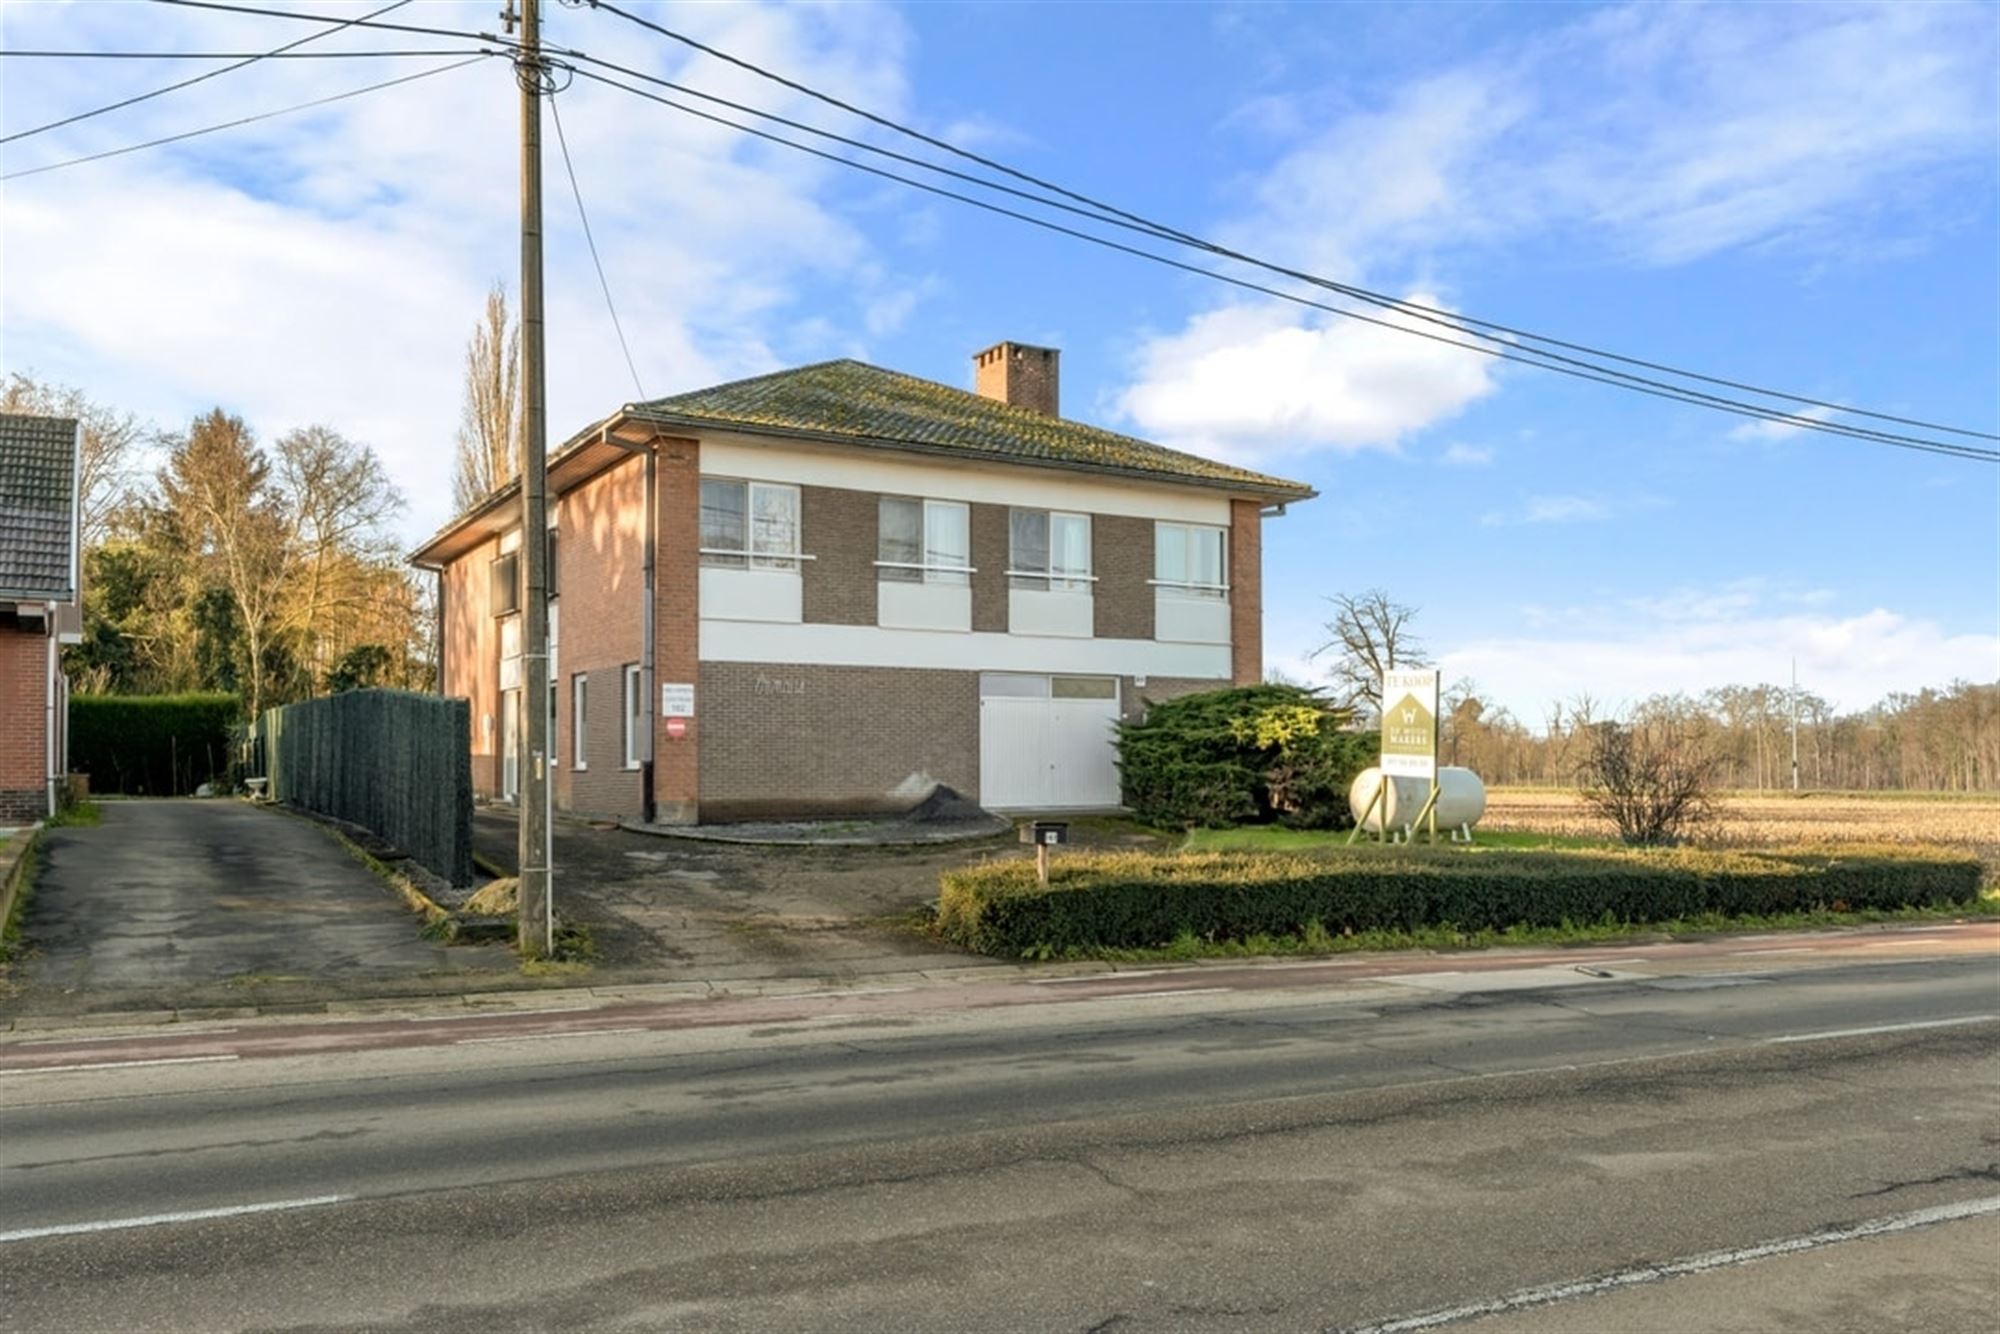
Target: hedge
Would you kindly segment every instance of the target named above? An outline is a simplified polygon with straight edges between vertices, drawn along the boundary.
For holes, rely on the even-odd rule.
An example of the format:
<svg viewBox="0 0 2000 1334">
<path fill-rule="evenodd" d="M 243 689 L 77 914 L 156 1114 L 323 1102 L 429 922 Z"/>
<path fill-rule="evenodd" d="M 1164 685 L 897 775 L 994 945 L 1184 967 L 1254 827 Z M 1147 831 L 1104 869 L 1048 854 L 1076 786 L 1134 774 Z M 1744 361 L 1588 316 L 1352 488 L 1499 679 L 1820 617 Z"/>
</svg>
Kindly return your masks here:
<svg viewBox="0 0 2000 1334">
<path fill-rule="evenodd" d="M 160 796 L 191 795 L 198 786 L 225 773 L 231 757 L 230 729 L 240 719 L 241 703 L 235 695 L 223 693 L 192 693 L 161 696 L 74 695 L 69 702 L 69 769 L 89 775 L 92 792 Z"/>
<path fill-rule="evenodd" d="M 267 711 L 260 720 L 256 747 L 272 798 L 365 827 L 456 886 L 470 884 L 473 877 L 469 702 L 398 690 L 366 689 L 342 693 Z"/>
<path fill-rule="evenodd" d="M 938 921 L 945 937 L 979 952 L 1014 957 L 1032 949 L 1144 948 L 1165 945 L 1185 931 L 1211 941 L 1300 933 L 1313 921 L 1332 934 L 1445 926 L 1467 931 L 1610 921 L 1635 924 L 1708 915 L 1764 915 L 1821 910 L 1882 909 L 1971 903 L 1978 897 L 1984 868 L 1977 856 L 1939 849 L 1866 846 L 1758 852 L 1681 849 L 1529 852 L 1435 848 L 1355 848 L 1310 855 L 1231 853 L 1061 855 L 1052 861 L 1050 886 L 1038 887 L 1032 861 L 1012 858 L 949 871 L 942 876 Z"/>
</svg>

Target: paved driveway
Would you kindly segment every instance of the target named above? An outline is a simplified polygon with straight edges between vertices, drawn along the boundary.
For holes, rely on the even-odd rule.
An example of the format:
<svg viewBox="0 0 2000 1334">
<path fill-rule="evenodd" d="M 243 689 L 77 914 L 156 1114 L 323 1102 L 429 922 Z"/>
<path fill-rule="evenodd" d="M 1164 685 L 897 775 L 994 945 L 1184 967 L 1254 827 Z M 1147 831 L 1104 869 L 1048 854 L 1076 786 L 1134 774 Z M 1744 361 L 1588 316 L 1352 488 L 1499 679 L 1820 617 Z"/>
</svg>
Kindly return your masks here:
<svg viewBox="0 0 2000 1334">
<path fill-rule="evenodd" d="M 101 801 L 101 825 L 49 830 L 42 845 L 43 864 L 22 927 L 30 951 L 16 972 L 32 988 L 100 992 L 197 987 L 207 984 L 288 979 L 376 978 L 513 967 L 506 950 L 447 948 L 421 938 L 418 921 L 395 894 L 321 829 L 305 820 L 231 800 Z"/>
</svg>

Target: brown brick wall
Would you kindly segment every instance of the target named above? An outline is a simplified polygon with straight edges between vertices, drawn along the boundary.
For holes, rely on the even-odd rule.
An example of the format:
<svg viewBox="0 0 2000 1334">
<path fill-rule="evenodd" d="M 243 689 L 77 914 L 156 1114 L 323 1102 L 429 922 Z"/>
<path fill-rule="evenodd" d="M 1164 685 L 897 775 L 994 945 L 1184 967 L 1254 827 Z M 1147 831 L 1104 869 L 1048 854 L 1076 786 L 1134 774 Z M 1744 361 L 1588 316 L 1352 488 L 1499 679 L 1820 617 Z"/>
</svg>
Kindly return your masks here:
<svg viewBox="0 0 2000 1334">
<path fill-rule="evenodd" d="M 878 553 L 879 496 L 875 493 L 819 487 L 801 487 L 801 521 L 804 549 L 816 558 L 803 564 L 802 579 L 803 621 L 873 626 L 877 618 L 877 572 L 873 563 Z"/>
<path fill-rule="evenodd" d="M 976 572 L 971 577 L 972 631 L 1004 633 L 1009 629 L 1008 579 L 1005 574 L 1010 555 L 1009 508 L 1001 505 L 973 504 L 970 508 L 970 527 L 971 564 Z"/>
<path fill-rule="evenodd" d="M 1229 538 L 1230 626 L 1234 683 L 1241 685 L 1257 684 L 1263 679 L 1261 572 L 1261 505 L 1257 501 L 1232 500 Z"/>
<path fill-rule="evenodd" d="M 655 668 L 649 703 L 654 720 L 654 793 L 657 820 L 667 823 L 694 823 L 699 819 L 701 796 L 700 742 L 708 707 L 699 683 L 699 443 L 691 439 L 662 439 L 657 446 L 658 531 L 656 545 Z M 662 683 L 696 683 L 696 717 L 683 720 L 686 732 L 679 738 L 671 737 L 658 709 Z"/>
<path fill-rule="evenodd" d="M 704 718 L 700 774 L 703 819 L 718 820 L 893 811 L 908 808 L 938 782 L 976 800 L 978 776 L 978 674 L 956 671 L 707 662 L 702 668 L 698 696 Z"/>
<path fill-rule="evenodd" d="M 0 825 L 28 824 L 47 816 L 47 746 L 48 637 L 38 622 L 20 625 L 11 615 L 0 616 Z"/>
<path fill-rule="evenodd" d="M 1059 350 L 1004 342 L 975 355 L 975 391 L 983 396 L 1053 417 L 1059 415 Z"/>
<path fill-rule="evenodd" d="M 1096 637 L 1151 640 L 1154 636 L 1154 591 L 1149 582 L 1154 572 L 1154 525 L 1151 519 L 1095 514 L 1091 518 L 1094 574 L 1098 577 L 1093 589 L 1094 633 Z"/>
<path fill-rule="evenodd" d="M 623 768 L 623 666 L 641 661 L 643 627 L 645 507 L 643 458 L 636 454 L 563 495 L 555 504 L 559 537 L 560 675 L 556 720 L 555 802 L 558 808 L 587 814 L 636 818 L 642 813 L 640 772 Z M 584 771 L 576 771 L 573 681 L 579 672 L 589 677 Z"/>
<path fill-rule="evenodd" d="M 1225 688 L 1232 684 L 1229 680 L 1217 679 L 1149 677 L 1145 686 L 1136 686 L 1129 676 L 1121 681 L 1121 709 L 1125 719 L 1134 720 L 1142 717 L 1148 705 L 1163 702 L 1186 695 Z"/>
</svg>

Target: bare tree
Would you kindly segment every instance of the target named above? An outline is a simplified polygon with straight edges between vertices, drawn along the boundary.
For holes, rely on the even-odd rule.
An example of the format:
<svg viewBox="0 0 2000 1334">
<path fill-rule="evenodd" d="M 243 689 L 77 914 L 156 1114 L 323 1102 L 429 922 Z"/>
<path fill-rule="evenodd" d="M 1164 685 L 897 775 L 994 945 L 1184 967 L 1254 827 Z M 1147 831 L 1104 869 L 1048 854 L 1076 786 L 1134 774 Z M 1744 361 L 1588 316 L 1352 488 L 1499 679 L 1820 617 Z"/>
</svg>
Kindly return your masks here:
<svg viewBox="0 0 2000 1334">
<path fill-rule="evenodd" d="M 1331 674 L 1337 703 L 1371 713 L 1379 712 L 1381 679 L 1385 670 L 1428 666 L 1430 661 L 1409 625 L 1418 610 L 1394 601 L 1381 589 L 1371 589 L 1358 595 L 1339 594 L 1330 598 L 1336 616 L 1323 626 L 1330 638 L 1312 653 L 1312 657 L 1332 656 Z"/>
<path fill-rule="evenodd" d="M 1716 760 L 1699 715 L 1662 711 L 1628 722 L 1610 721 L 1589 725 L 1585 731 L 1586 758 L 1579 779 L 1582 800 L 1614 823 L 1624 843 L 1654 846 L 1681 841 L 1714 819 L 1713 790 Z"/>
<path fill-rule="evenodd" d="M 483 314 L 467 345 L 462 416 L 456 443 L 455 503 L 460 511 L 468 509 L 518 473 L 519 325 L 510 319 L 504 285 L 497 282 L 488 294 Z"/>
<path fill-rule="evenodd" d="M 112 516 L 129 498 L 135 452 L 149 434 L 135 416 L 97 404 L 76 388 L 44 383 L 19 372 L 10 375 L 0 395 L 0 411 L 76 419 L 82 426 L 81 489 L 81 542 L 86 549 L 96 546 L 107 533 Z"/>
<path fill-rule="evenodd" d="M 290 432 L 277 443 L 277 467 L 296 570 L 293 594 L 286 607 L 286 625 L 297 637 L 308 672 L 307 689 L 331 664 L 321 625 L 329 612 L 351 620 L 380 588 L 374 567 L 394 562 L 395 553 L 385 525 L 404 505 L 403 497 L 390 481 L 373 450 L 321 425 Z"/>
</svg>

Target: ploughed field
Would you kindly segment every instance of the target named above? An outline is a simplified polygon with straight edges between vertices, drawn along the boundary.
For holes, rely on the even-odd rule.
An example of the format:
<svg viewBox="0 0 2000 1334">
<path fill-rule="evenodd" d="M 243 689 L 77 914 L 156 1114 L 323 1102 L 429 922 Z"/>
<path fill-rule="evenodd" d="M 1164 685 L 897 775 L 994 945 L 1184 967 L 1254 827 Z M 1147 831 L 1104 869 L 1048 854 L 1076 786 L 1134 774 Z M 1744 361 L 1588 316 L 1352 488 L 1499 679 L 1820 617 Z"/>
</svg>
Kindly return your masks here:
<svg viewBox="0 0 2000 1334">
<path fill-rule="evenodd" d="M 1971 848 L 2000 874 L 2000 794 L 1898 793 L 1732 793 L 1720 798 L 1717 824 L 1703 834 L 1701 842 L 1732 846 L 1780 847 L 1792 844 L 1836 842 L 1905 842 Z M 1591 811 L 1574 792 L 1560 789 L 1491 788 L 1480 829 L 1572 837 L 1611 837 L 1615 832 L 1610 822 Z"/>
</svg>

